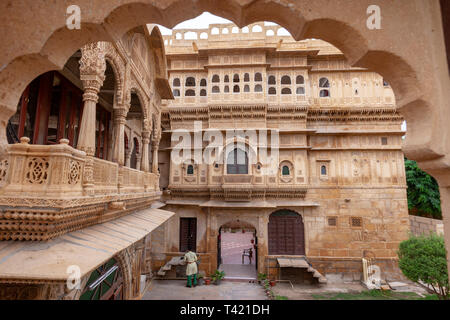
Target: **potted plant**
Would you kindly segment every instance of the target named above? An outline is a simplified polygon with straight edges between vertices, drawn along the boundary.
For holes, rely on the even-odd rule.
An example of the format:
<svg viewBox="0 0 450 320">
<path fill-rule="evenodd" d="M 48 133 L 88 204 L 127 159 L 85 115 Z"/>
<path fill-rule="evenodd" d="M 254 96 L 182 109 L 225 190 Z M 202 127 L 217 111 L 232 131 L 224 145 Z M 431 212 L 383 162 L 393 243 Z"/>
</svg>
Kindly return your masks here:
<svg viewBox="0 0 450 320">
<path fill-rule="evenodd" d="M 205 285 L 209 285 L 211 281 L 212 280 L 208 278 L 204 278 Z"/>
<path fill-rule="evenodd" d="M 269 283 L 271 287 L 275 286 L 276 284 L 276 280 L 270 280 Z"/>
<path fill-rule="evenodd" d="M 216 270 L 212 276 L 211 275 L 212 280 L 216 286 L 220 284 L 222 279 L 223 279 L 225 275 L 224 271 L 222 271 Z"/>
<path fill-rule="evenodd" d="M 257 280 L 258 278 L 258 282 L 260 285 L 261 281 L 264 281 L 267 277 L 268 276 L 264 273 L 258 273 Z"/>
<path fill-rule="evenodd" d="M 198 280 L 198 285 L 203 285 L 204 283 L 204 275 L 202 274 L 198 274 L 197 278 Z"/>
</svg>

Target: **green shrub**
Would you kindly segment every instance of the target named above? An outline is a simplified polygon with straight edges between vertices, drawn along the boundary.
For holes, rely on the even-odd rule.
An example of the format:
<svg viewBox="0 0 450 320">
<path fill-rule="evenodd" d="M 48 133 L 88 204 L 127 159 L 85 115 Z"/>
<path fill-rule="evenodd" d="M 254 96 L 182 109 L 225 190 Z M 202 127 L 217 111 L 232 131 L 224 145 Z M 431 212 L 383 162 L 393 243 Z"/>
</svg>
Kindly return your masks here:
<svg viewBox="0 0 450 320">
<path fill-rule="evenodd" d="M 267 279 L 267 275 L 264 273 L 258 273 L 257 279 L 260 281 Z"/>
<path fill-rule="evenodd" d="M 405 159 L 405 166 L 407 185 L 408 186 L 407 190 L 408 208 L 411 214 L 438 219 L 442 219 L 440 200 L 440 194 L 438 185 L 435 179 L 420 169 L 415 161 Z"/>
<path fill-rule="evenodd" d="M 428 236 L 418 236 L 420 237 L 411 236 L 409 240 L 404 241 L 400 243 L 398 254 L 399 258 L 399 266 L 404 275 L 409 279 L 417 283 L 420 281 L 431 286 L 434 292 L 438 295 L 440 299 L 449 299 L 449 287 L 446 256 L 446 251 L 443 237 L 432 234 Z"/>
</svg>

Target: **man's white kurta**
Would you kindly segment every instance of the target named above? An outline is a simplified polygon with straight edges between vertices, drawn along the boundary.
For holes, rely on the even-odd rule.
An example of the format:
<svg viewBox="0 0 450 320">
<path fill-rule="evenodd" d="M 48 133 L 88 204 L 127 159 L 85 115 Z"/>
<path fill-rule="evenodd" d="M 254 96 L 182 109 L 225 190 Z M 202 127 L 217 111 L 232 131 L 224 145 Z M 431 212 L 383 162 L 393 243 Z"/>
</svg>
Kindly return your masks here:
<svg viewBox="0 0 450 320">
<path fill-rule="evenodd" d="M 196 254 L 190 251 L 189 251 L 184 255 L 187 266 L 186 271 L 186 275 L 188 276 L 192 275 L 197 274 L 198 270 L 197 269 L 197 265 L 196 260 L 197 262 L 197 258 Z"/>
</svg>

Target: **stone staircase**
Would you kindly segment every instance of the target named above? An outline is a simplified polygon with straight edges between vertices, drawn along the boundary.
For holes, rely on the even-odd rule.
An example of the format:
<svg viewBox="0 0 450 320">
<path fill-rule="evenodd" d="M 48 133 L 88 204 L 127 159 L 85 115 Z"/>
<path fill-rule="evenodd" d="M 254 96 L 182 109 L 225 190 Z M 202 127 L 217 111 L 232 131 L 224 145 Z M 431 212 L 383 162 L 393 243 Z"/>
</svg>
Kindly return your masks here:
<svg viewBox="0 0 450 320">
<path fill-rule="evenodd" d="M 163 277 L 165 276 L 167 272 L 171 271 L 173 266 L 185 265 L 183 264 L 185 264 L 183 256 L 180 256 L 176 257 L 172 257 L 170 261 L 169 261 L 158 270 L 157 275 L 161 277 Z"/>
<path fill-rule="evenodd" d="M 317 279 L 318 283 L 322 284 L 326 284 L 327 280 L 325 276 L 324 276 L 314 268 L 312 266 L 305 257 L 292 258 L 290 257 L 286 257 L 284 258 L 277 258 L 278 263 L 280 267 L 281 268 L 285 267 L 296 268 L 306 269 L 306 272 L 310 273 L 314 279 Z"/>
</svg>

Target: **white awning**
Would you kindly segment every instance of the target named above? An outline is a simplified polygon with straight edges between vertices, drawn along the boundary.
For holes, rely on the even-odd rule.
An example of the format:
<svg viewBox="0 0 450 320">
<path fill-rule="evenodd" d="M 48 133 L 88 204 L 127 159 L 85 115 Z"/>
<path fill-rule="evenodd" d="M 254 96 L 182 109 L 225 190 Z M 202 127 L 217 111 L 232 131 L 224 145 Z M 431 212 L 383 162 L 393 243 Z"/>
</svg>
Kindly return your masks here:
<svg viewBox="0 0 450 320">
<path fill-rule="evenodd" d="M 176 213 L 159 209 L 148 208 L 117 219 L 65 234 L 57 238 L 45 242 L 5 241 L 0 241 L 0 280 L 13 280 L 35 279 L 43 282 L 50 281 L 65 281 L 68 276 L 68 267 L 72 265 L 80 266 L 81 276 L 86 275 L 121 251 L 138 241 L 142 239 L 173 216 Z"/>
</svg>

